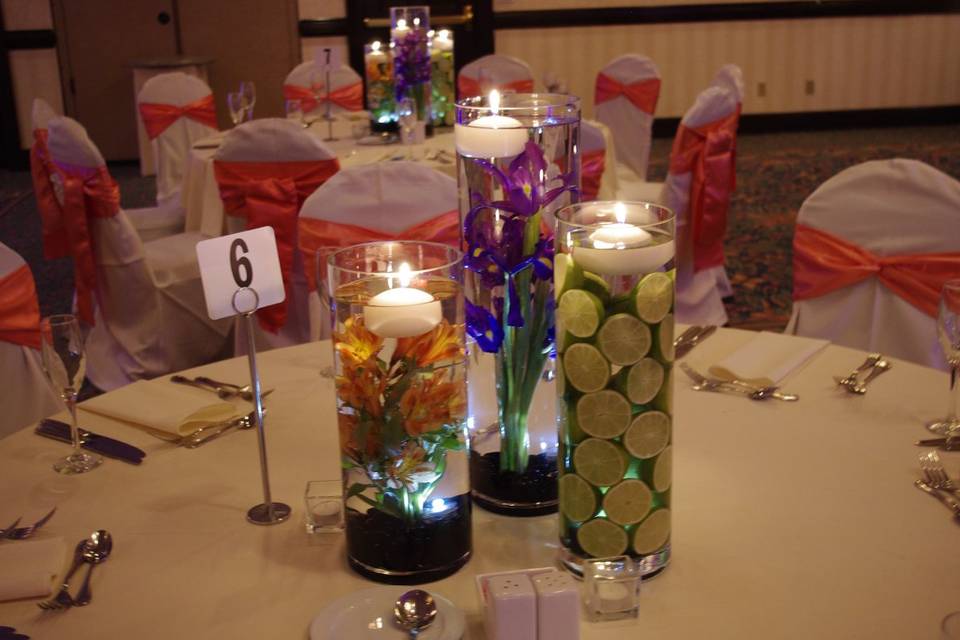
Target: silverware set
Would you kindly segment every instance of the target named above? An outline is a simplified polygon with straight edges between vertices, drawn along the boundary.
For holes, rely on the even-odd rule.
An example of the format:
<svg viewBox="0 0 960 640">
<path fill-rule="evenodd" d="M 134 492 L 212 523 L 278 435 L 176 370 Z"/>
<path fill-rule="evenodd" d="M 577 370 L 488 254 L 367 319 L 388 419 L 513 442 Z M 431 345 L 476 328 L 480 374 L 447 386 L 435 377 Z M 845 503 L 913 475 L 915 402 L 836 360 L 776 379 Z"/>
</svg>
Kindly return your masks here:
<svg viewBox="0 0 960 640">
<path fill-rule="evenodd" d="M 892 364 L 879 353 L 871 353 L 862 364 L 845 377 L 841 378 L 835 376 L 834 380 L 838 386 L 842 388 L 849 393 L 857 395 L 864 395 L 867 390 L 867 385 L 876 378 L 892 368 Z M 861 378 L 866 373 L 865 377 Z"/>
<path fill-rule="evenodd" d="M 680 369 L 695 383 L 691 388 L 696 391 L 731 393 L 745 396 L 753 400 L 762 400 L 775 399 L 790 402 L 799 400 L 799 396 L 795 394 L 781 393 L 778 386 L 760 386 L 737 380 L 728 380 L 709 377 L 700 373 L 685 363 L 679 363 Z"/>
<path fill-rule="evenodd" d="M 208 377 L 198 376 L 191 379 L 181 375 L 175 375 L 170 378 L 170 382 L 198 388 L 216 393 L 219 398 L 226 400 L 238 397 L 249 402 L 253 402 L 253 394 L 251 385 L 237 385 L 230 383 L 214 380 Z M 263 398 L 269 395 L 274 390 L 271 389 L 261 393 Z"/>
<path fill-rule="evenodd" d="M 711 336 L 716 331 L 717 327 L 712 325 L 704 326 L 693 325 L 674 340 L 675 358 L 679 358 L 684 356 L 697 345 Z"/>
<path fill-rule="evenodd" d="M 14 522 L 4 529 L 0 530 L 0 540 L 22 540 L 30 537 L 40 528 L 50 520 L 57 510 L 54 506 L 50 511 L 37 521 L 31 525 L 23 526 L 19 527 L 17 526 L 22 518 L 17 518 Z"/>
<path fill-rule="evenodd" d="M 916 480 L 914 484 L 919 489 L 934 497 L 947 507 L 953 514 L 956 521 L 960 524 L 960 489 L 954 481 L 950 478 L 942 464 L 938 454 L 934 452 L 919 455 L 919 460 L 923 479 Z"/>
<path fill-rule="evenodd" d="M 37 604 L 43 610 L 64 610 L 76 606 L 84 606 L 90 603 L 92 599 L 91 578 L 94 567 L 106 561 L 112 551 L 113 541 L 111 535 L 106 530 L 99 530 L 94 532 L 87 538 L 80 541 L 75 548 L 73 561 L 58 592 L 53 597 Z M 75 597 L 70 595 L 69 591 L 72 578 L 83 564 L 88 565 L 88 569 L 82 584 Z"/>
</svg>

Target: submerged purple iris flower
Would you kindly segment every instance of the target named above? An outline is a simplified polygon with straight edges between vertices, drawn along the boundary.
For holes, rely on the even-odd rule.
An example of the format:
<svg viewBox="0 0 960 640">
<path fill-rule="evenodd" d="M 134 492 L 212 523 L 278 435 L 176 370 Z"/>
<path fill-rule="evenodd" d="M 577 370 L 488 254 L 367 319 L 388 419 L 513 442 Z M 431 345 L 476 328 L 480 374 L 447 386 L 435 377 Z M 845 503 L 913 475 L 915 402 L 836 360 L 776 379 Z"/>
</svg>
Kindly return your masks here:
<svg viewBox="0 0 960 640">
<path fill-rule="evenodd" d="M 484 308 L 465 301 L 467 332 L 484 352 L 493 353 L 497 352 L 501 345 L 504 337 L 502 328 L 494 315 Z"/>
</svg>

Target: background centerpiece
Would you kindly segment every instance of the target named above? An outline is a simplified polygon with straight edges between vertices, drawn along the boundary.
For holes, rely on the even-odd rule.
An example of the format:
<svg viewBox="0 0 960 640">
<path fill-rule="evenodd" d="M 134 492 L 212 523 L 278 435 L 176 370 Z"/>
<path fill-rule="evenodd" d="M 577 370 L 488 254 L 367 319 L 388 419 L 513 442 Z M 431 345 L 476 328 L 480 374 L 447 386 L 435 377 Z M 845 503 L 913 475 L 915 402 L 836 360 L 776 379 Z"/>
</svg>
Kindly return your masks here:
<svg viewBox="0 0 960 640">
<path fill-rule="evenodd" d="M 391 33 L 394 75 L 394 86 L 396 101 L 402 112 L 402 103 L 408 99 L 412 105 L 412 114 L 419 126 L 423 126 L 429 134 L 432 130 L 431 94 L 432 90 L 431 76 L 432 68 L 430 50 L 430 40 L 428 36 L 430 16 L 429 7 L 423 6 L 391 7 Z"/>
<path fill-rule="evenodd" d="M 331 254 L 328 265 L 329 289 L 334 316 L 333 339 L 335 354 L 337 403 L 346 514 L 348 561 L 355 570 L 372 579 L 394 583 L 419 583 L 439 579 L 456 571 L 468 560 L 471 550 L 471 522 L 467 459 L 465 349 L 461 252 L 444 245 L 418 242 L 387 242 L 358 245 Z"/>
<path fill-rule="evenodd" d="M 475 429 L 471 457 L 471 481 L 475 502 L 491 510 L 514 515 L 532 515 L 556 511 L 556 432 L 553 392 L 541 383 L 552 376 L 551 359 L 554 353 L 554 331 L 552 211 L 579 200 L 579 100 L 573 96 L 548 94 L 498 94 L 495 90 L 487 97 L 471 98 L 458 103 L 455 130 L 458 164 L 461 220 L 465 252 L 467 331 L 485 357 L 478 357 L 478 374 L 471 373 L 471 406 Z M 493 404 L 498 409 L 494 416 L 488 410 Z"/>
</svg>

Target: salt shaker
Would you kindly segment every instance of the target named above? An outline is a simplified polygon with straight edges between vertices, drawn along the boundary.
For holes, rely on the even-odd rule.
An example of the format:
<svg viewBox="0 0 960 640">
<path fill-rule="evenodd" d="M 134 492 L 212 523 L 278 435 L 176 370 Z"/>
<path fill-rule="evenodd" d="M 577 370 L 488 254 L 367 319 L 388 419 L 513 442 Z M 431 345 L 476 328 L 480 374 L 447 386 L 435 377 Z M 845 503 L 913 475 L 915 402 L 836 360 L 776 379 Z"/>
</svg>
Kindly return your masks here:
<svg viewBox="0 0 960 640">
<path fill-rule="evenodd" d="M 537 600 L 533 584 L 527 575 L 519 573 L 493 576 L 486 583 L 488 599 L 486 627 L 489 640 L 537 640 Z"/>
<path fill-rule="evenodd" d="M 581 609 L 579 588 L 575 580 L 566 572 L 553 571 L 534 576 L 533 583 L 537 598 L 538 640 L 578 640 L 580 635 L 580 613 Z"/>
</svg>

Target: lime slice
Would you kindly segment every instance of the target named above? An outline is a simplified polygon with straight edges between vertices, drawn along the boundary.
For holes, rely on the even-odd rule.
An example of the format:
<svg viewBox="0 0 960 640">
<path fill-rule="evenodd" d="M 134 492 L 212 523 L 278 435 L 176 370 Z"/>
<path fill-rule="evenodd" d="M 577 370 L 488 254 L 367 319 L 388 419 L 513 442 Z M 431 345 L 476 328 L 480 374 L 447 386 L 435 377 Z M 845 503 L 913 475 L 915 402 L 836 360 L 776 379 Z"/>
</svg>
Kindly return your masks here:
<svg viewBox="0 0 960 640">
<path fill-rule="evenodd" d="M 630 314 L 620 313 L 608 317 L 597 334 L 597 345 L 610 362 L 616 365 L 630 365 L 635 363 L 648 353 L 652 340 L 651 331 L 645 323 Z"/>
<path fill-rule="evenodd" d="M 581 289 L 571 289 L 561 295 L 558 302 L 557 312 L 557 320 L 564 330 L 577 337 L 583 338 L 592 336 L 596 331 L 602 321 L 604 314 L 602 302 L 593 294 Z"/>
<path fill-rule="evenodd" d="M 609 284 L 605 281 L 603 277 L 588 271 L 583 271 L 583 281 L 582 288 L 595 295 L 605 304 L 609 301 L 611 292 Z"/>
<path fill-rule="evenodd" d="M 560 510 L 566 517 L 575 522 L 582 522 L 589 519 L 596 513 L 598 504 L 597 491 L 581 477 L 575 474 L 565 474 L 559 478 L 559 504 Z"/>
<path fill-rule="evenodd" d="M 671 525 L 670 524 L 671 515 L 669 509 L 665 508 L 654 511 L 635 529 L 633 537 L 633 550 L 639 554 L 647 554 L 655 552 L 664 546 L 669 538 Z"/>
<path fill-rule="evenodd" d="M 673 279 L 667 274 L 660 272 L 654 272 L 645 276 L 637 285 L 634 302 L 637 316 L 646 322 L 651 324 L 661 322 L 670 311 L 673 303 L 674 289 Z"/>
<path fill-rule="evenodd" d="M 565 425 L 565 430 L 562 434 L 565 441 L 571 444 L 575 444 L 585 439 L 587 435 L 579 426 L 579 422 L 576 411 L 571 409 L 569 405 L 565 411 L 566 420 Z"/>
<path fill-rule="evenodd" d="M 660 492 L 666 491 L 671 488 L 672 474 L 672 446 L 668 445 L 659 455 L 656 459 L 654 463 L 652 475 L 652 486 L 655 491 Z"/>
<path fill-rule="evenodd" d="M 662 452 L 669 443 L 671 430 L 670 416 L 660 411 L 649 411 L 636 416 L 624 434 L 622 440 L 623 445 L 630 454 L 636 458 L 645 459 L 651 458 Z"/>
<path fill-rule="evenodd" d="M 577 532 L 577 540 L 584 552 L 588 555 L 594 557 L 607 557 L 621 555 L 627 548 L 629 542 L 628 537 L 623 528 L 603 518 L 598 518 L 582 524 Z"/>
<path fill-rule="evenodd" d="M 569 383 L 578 390 L 587 393 L 602 390 L 609 380 L 610 372 L 609 364 L 600 351 L 594 346 L 584 343 L 577 343 L 568 347 L 563 356 L 563 370 Z"/>
<path fill-rule="evenodd" d="M 595 437 L 607 439 L 615 438 L 624 433 L 630 423 L 632 409 L 629 401 L 620 393 L 610 390 L 602 390 L 597 392 L 586 394 L 578 400 L 576 407 L 577 423 L 584 433 Z"/>
<path fill-rule="evenodd" d="M 554 274 L 556 295 L 559 297 L 568 290 L 572 289 L 581 288 L 583 281 L 583 270 L 575 263 L 570 254 L 557 253 L 554 259 Z"/>
<path fill-rule="evenodd" d="M 573 456 L 574 467 L 580 476 L 595 486 L 602 487 L 616 484 L 623 476 L 627 467 L 627 460 L 626 455 L 618 445 L 607 440 L 595 438 L 588 438 L 576 446 Z"/>
<path fill-rule="evenodd" d="M 674 319 L 673 314 L 668 313 L 653 331 L 653 354 L 663 363 L 671 363 L 674 359 Z"/>
<path fill-rule="evenodd" d="M 653 401 L 653 407 L 668 414 L 672 414 L 672 367 L 666 367 L 665 372 L 664 379 L 660 389 Z"/>
<path fill-rule="evenodd" d="M 620 385 L 631 402 L 638 404 L 645 404 L 654 399 L 663 385 L 664 377 L 664 370 L 662 365 L 652 358 L 647 357 L 642 359 L 631 367 L 618 375 Z"/>
<path fill-rule="evenodd" d="M 653 494 L 643 481 L 635 479 L 626 479 L 608 490 L 603 499 L 603 509 L 609 519 L 616 524 L 625 525 L 631 525 L 641 521 L 648 514 L 653 502 Z"/>
</svg>

